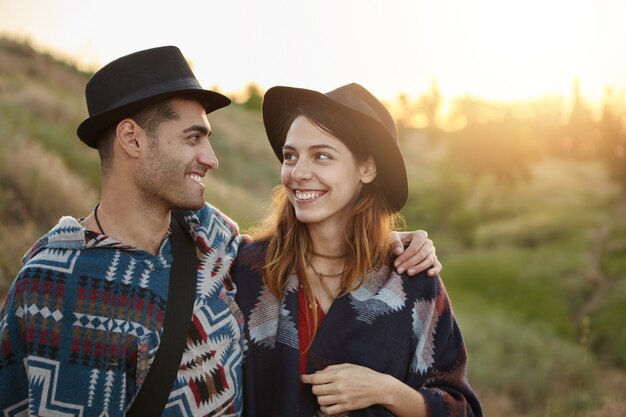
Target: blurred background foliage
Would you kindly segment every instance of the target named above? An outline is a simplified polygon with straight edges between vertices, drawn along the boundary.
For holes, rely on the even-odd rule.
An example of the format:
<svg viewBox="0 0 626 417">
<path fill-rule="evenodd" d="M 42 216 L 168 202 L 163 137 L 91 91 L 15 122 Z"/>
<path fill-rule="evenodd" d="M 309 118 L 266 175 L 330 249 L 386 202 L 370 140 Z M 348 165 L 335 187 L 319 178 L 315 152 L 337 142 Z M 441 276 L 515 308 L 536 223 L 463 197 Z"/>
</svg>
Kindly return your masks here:
<svg viewBox="0 0 626 417">
<path fill-rule="evenodd" d="M 624 98 L 607 89 L 603 104 L 594 108 L 580 95 L 578 83 L 572 86 L 572 98 L 546 97 L 527 102 L 496 103 L 465 96 L 445 102 L 434 79 L 429 91 L 418 97 L 401 96 L 387 104 L 396 117 L 410 180 L 410 200 L 403 212 L 409 229 L 427 229 L 445 266 L 442 274 L 468 346 L 470 380 L 481 397 L 487 416 L 626 416 L 626 256 L 626 106 Z M 98 200 L 100 174 L 97 154 L 76 140 L 75 128 L 86 115 L 82 89 L 90 74 L 78 72 L 72 63 L 35 51 L 26 43 L 0 38 L 0 297 L 9 288 L 27 248 L 63 215 L 86 216 Z M 228 109 L 211 114 L 212 142 L 220 160 L 220 169 L 206 178 L 208 200 L 237 221 L 244 230 L 258 223 L 266 211 L 270 191 L 279 181 L 279 163 L 267 145 L 260 112 L 263 91 L 252 83 Z"/>
</svg>

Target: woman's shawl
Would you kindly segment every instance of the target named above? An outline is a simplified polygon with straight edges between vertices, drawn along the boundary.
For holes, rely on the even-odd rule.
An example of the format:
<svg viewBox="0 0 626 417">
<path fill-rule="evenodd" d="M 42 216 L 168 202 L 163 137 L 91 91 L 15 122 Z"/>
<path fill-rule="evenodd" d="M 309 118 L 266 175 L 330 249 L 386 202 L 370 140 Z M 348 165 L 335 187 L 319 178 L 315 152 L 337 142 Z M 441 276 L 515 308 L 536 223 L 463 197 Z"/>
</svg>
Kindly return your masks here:
<svg viewBox="0 0 626 417">
<path fill-rule="evenodd" d="M 423 395 L 430 416 L 482 416 L 480 402 L 467 382 L 466 371 L 467 356 L 462 336 L 452 313 L 448 297 L 441 280 L 421 274 L 415 277 L 400 275 L 385 266 L 367 275 L 361 287 L 334 301 L 318 331 L 308 354 L 307 373 L 312 373 L 333 364 L 351 363 L 367 367 L 393 376 L 419 391 Z M 247 346 L 244 362 L 244 415 L 264 417 L 273 416 L 316 416 L 323 415 L 310 386 L 301 384 L 299 376 L 298 307 L 298 281 L 295 275 L 288 278 L 283 299 L 279 300 L 268 291 L 262 280 L 261 269 L 264 261 L 265 247 L 259 244 L 250 244 L 240 250 L 233 269 L 233 276 L 237 289 L 237 301 L 245 317 L 245 338 Z M 349 416 L 392 416 L 383 406 L 372 406 L 365 409 L 349 412 Z"/>
</svg>

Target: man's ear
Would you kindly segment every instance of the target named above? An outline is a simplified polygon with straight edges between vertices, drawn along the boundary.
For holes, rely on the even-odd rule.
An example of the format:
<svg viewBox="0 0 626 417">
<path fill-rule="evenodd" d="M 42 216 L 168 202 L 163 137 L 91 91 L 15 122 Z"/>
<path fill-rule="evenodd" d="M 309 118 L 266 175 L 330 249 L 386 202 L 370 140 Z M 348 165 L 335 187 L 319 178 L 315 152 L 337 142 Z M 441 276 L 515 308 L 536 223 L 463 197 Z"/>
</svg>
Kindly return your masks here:
<svg viewBox="0 0 626 417">
<path fill-rule="evenodd" d="M 368 158 L 360 164 L 359 168 L 361 176 L 361 182 L 365 184 L 372 182 L 376 177 L 377 174 L 376 165 L 372 157 L 373 156 L 368 156 Z"/>
<path fill-rule="evenodd" d="M 136 158 L 140 156 L 146 140 L 146 136 L 144 131 L 131 117 L 118 122 L 116 129 L 116 142 L 123 152 L 130 158 Z"/>
</svg>

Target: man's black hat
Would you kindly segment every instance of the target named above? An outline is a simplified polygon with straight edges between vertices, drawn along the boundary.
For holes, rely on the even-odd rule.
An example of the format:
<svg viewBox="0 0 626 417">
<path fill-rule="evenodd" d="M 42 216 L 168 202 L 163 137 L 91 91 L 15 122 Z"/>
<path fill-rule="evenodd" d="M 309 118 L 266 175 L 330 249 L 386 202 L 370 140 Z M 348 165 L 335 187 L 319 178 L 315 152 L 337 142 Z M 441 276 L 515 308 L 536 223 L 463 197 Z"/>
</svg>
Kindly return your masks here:
<svg viewBox="0 0 626 417">
<path fill-rule="evenodd" d="M 111 126 L 136 112 L 146 105 L 155 101 L 188 93 L 192 93 L 203 101 L 207 114 L 230 104 L 230 99 L 219 93 L 202 88 L 180 50 L 173 46 L 164 46 L 136 52 L 114 60 L 96 72 L 87 83 L 85 93 L 89 117 L 80 124 L 76 133 L 84 143 L 93 148 L 97 147 L 96 143 L 101 134 Z"/>
</svg>

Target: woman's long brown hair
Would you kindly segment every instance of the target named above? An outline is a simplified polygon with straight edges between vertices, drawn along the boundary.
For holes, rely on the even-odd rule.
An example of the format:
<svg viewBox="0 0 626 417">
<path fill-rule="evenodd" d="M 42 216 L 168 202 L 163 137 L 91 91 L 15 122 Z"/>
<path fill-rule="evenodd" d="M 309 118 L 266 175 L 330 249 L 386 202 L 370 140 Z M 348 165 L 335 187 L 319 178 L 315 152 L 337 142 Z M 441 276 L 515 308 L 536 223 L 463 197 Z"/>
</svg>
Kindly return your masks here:
<svg viewBox="0 0 626 417">
<path fill-rule="evenodd" d="M 368 272 L 388 261 L 389 252 L 389 234 L 403 225 L 401 217 L 391 209 L 376 179 L 372 182 L 364 185 L 352 208 L 352 212 L 344 233 L 347 250 L 345 271 L 341 278 L 341 293 L 337 296 L 342 296 L 360 287 Z M 282 185 L 274 189 L 271 215 L 266 220 L 261 228 L 253 232 L 254 239 L 267 245 L 263 275 L 264 283 L 275 296 L 281 299 L 289 276 L 293 274 L 297 275 L 307 300 L 313 311 L 317 311 L 317 302 L 306 276 L 306 265 L 307 253 L 313 250 L 312 243 L 306 224 L 302 223 L 296 218 L 295 211 Z M 358 163 L 365 161 L 370 155 L 359 141 L 355 131 L 347 121 L 327 107 L 308 104 L 297 107 L 286 118 L 281 130 L 281 138 L 283 144 L 290 126 L 297 116 L 303 115 L 321 129 L 342 141 L 350 150 Z M 312 340 L 318 326 L 316 313 L 314 315 Z"/>
</svg>

